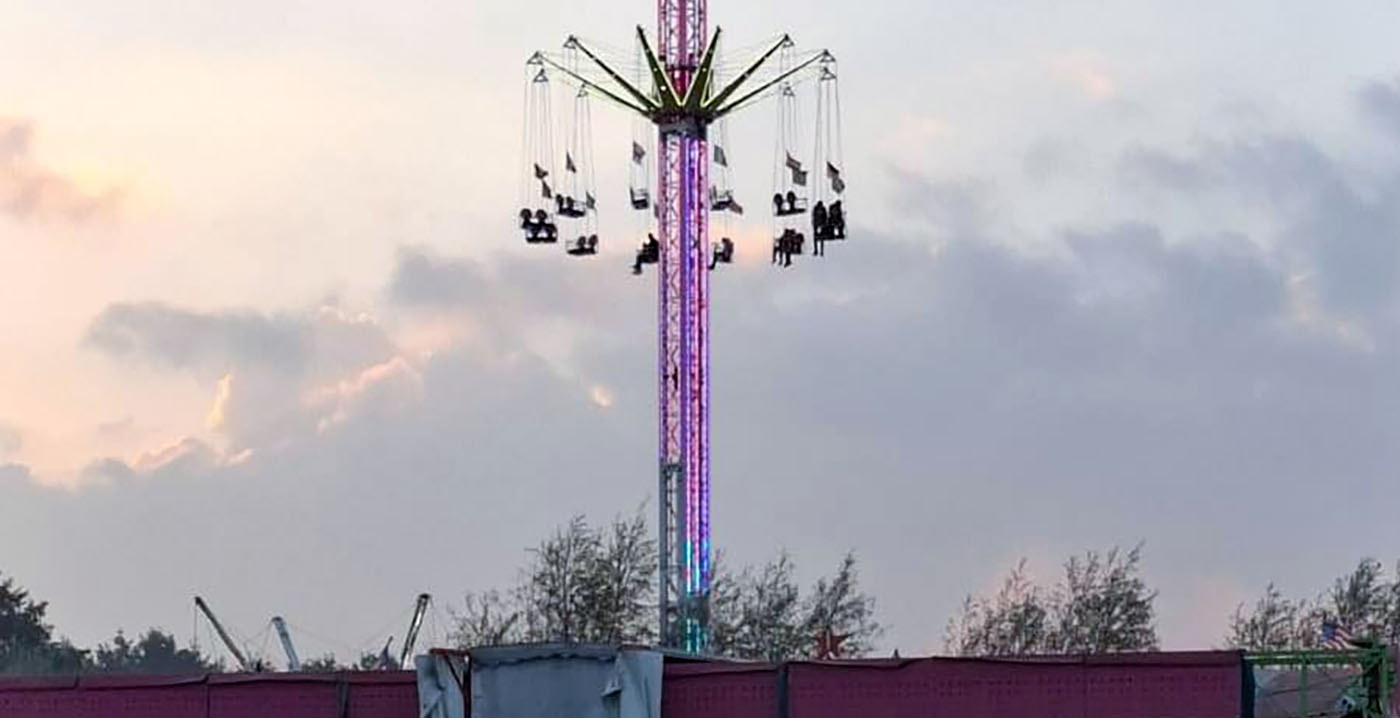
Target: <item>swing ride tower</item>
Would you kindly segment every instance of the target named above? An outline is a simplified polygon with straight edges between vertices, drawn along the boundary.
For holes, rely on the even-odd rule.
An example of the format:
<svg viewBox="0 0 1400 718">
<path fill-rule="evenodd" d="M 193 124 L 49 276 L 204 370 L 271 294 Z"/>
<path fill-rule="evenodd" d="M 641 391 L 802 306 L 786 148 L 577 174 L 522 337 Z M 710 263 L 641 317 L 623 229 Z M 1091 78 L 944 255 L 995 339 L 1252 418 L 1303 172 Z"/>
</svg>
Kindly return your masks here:
<svg viewBox="0 0 1400 718">
<path fill-rule="evenodd" d="M 793 42 L 785 35 L 723 81 L 718 58 L 721 31 L 709 32 L 707 0 L 657 0 L 656 44 L 654 50 L 641 26 L 635 31 L 639 58 L 631 80 L 577 37 L 568 37 L 563 58 L 537 51 L 526 65 L 534 87 L 560 73 L 577 88 L 580 99 L 592 95 L 621 106 L 653 127 L 655 187 L 632 188 L 631 207 L 650 210 L 655 230 L 638 254 L 634 274 L 645 264 L 657 265 L 658 460 L 658 644 L 693 653 L 707 652 L 711 574 L 710 497 L 710 273 L 718 263 L 732 262 L 733 244 L 727 237 L 711 251 L 709 217 L 711 211 L 743 212 L 729 190 L 720 201 L 711 183 L 711 161 L 729 167 L 721 149 L 710 152 L 710 127 L 731 113 L 779 90 L 790 95 L 792 82 L 802 74 L 820 68 L 823 79 L 834 79 L 834 58 L 824 50 L 798 60 L 792 57 Z M 586 218 L 597 210 L 592 191 L 556 197 L 541 159 L 532 164 L 543 198 L 557 200 L 561 216 Z M 522 224 L 529 243 L 553 243 L 558 234 L 552 209 L 522 210 Z M 588 223 L 568 254 L 581 256 L 595 253 L 598 239 Z M 633 165 L 645 166 L 647 150 L 633 139 Z M 565 155 L 567 172 L 578 173 L 573 150 Z M 839 170 L 829 163 L 829 178 L 840 184 Z M 806 182 L 789 151 L 786 163 Z M 527 98 L 527 137 L 532 122 Z M 792 247 L 784 245 L 789 265 Z"/>
</svg>

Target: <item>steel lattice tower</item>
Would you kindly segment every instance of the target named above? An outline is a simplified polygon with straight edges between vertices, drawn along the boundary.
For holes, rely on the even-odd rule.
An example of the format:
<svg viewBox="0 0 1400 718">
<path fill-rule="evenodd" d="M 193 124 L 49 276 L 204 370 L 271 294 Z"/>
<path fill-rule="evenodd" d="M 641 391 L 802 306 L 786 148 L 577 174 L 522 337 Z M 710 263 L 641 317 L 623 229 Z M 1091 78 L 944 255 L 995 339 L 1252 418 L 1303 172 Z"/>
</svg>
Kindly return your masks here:
<svg viewBox="0 0 1400 718">
<path fill-rule="evenodd" d="M 704 203 L 709 161 L 704 123 L 683 115 L 658 123 L 658 237 L 661 247 L 658 276 L 659 458 L 659 622 L 662 643 L 696 652 L 705 649 L 710 567 L 709 495 L 709 321 L 708 212 Z M 707 0 L 657 0 L 658 57 L 678 94 L 684 97 L 694 81 L 707 36 Z"/>
<path fill-rule="evenodd" d="M 539 51 L 529 61 L 542 78 L 546 66 L 571 78 L 581 87 L 647 118 L 657 129 L 655 213 L 657 222 L 658 308 L 658 366 L 659 644 L 696 653 L 707 651 L 711 570 L 710 505 L 709 252 L 708 226 L 710 149 L 706 134 L 712 123 L 791 80 L 807 68 L 820 67 L 829 75 L 832 56 L 823 50 L 797 63 L 782 63 L 773 75 L 753 80 L 770 59 L 793 44 L 786 34 L 724 85 L 717 85 L 715 63 L 721 33 L 708 31 L 707 0 L 657 0 L 657 48 L 653 52 L 640 26 L 636 36 L 650 76 L 650 92 L 627 80 L 575 37 L 569 37 L 565 49 L 583 54 L 592 65 L 585 71 L 577 61 L 561 61 Z M 534 243 L 555 241 L 553 232 L 543 240 L 536 224 Z M 543 180 L 547 174 L 537 163 L 536 178 Z M 528 234 L 530 213 L 524 214 Z"/>
</svg>

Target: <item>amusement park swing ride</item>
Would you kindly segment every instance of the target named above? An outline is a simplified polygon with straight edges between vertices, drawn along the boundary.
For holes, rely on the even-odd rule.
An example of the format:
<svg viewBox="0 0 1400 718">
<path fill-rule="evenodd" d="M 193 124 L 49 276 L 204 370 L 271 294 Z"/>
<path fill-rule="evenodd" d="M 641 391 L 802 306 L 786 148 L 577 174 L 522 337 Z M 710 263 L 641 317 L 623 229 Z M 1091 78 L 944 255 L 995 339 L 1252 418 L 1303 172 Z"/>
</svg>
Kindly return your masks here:
<svg viewBox="0 0 1400 718">
<path fill-rule="evenodd" d="M 659 645 L 694 653 L 707 653 L 711 572 L 709 385 L 709 273 L 734 261 L 734 243 L 726 231 L 711 245 L 710 214 L 722 215 L 721 226 L 744 211 L 731 186 L 726 119 L 764 99 L 777 98 L 777 136 L 774 159 L 772 264 L 786 269 L 801 255 L 825 256 L 826 243 L 847 239 L 836 59 L 826 49 L 801 54 L 786 34 L 732 65 L 723 58 L 721 29 L 709 30 L 707 0 L 657 0 L 656 47 L 638 26 L 631 58 L 570 36 L 559 53 L 536 52 L 527 60 L 520 229 L 529 245 L 563 244 L 568 256 L 587 259 L 598 253 L 597 215 L 599 204 L 591 142 L 591 101 L 599 98 L 634 115 L 627 203 L 647 229 L 630 268 L 635 276 L 654 265 L 658 283 L 659 505 Z M 799 87 L 816 86 L 815 143 L 809 165 L 800 158 Z M 559 172 L 551 103 L 556 83 L 569 88 L 572 102 Z"/>
</svg>

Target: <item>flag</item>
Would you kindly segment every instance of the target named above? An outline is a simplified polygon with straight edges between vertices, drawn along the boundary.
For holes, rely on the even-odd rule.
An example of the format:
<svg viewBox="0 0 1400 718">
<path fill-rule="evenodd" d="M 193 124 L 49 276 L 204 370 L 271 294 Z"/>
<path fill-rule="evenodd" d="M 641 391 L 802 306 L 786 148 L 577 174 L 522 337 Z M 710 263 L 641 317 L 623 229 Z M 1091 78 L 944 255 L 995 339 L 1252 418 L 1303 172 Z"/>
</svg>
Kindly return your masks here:
<svg viewBox="0 0 1400 718">
<path fill-rule="evenodd" d="M 798 172 L 802 171 L 802 166 L 801 162 L 797 160 L 788 152 L 786 155 L 786 166 L 794 172 Z"/>
<path fill-rule="evenodd" d="M 541 194 L 544 199 L 553 199 L 553 194 L 551 189 L 547 182 L 541 179 L 541 185 L 542 187 Z"/>
<path fill-rule="evenodd" d="M 646 157 L 646 149 L 641 145 L 634 140 L 632 147 L 632 162 L 640 165 Z"/>
<path fill-rule="evenodd" d="M 594 196 L 589 192 L 585 192 L 585 207 L 590 210 L 596 210 L 596 200 Z"/>
<path fill-rule="evenodd" d="M 1331 621 L 1326 621 L 1322 624 L 1323 648 L 1330 650 L 1349 650 L 1353 648 L 1350 633 L 1338 624 Z"/>
<path fill-rule="evenodd" d="M 714 162 L 718 165 L 724 167 L 728 167 L 726 155 L 722 147 L 718 145 L 714 145 Z"/>
<path fill-rule="evenodd" d="M 566 171 L 577 173 L 577 169 L 575 164 L 570 153 L 566 152 Z"/>
<path fill-rule="evenodd" d="M 735 214 L 742 215 L 744 211 L 741 205 L 735 200 L 732 199 L 728 208 L 729 211 Z"/>
<path fill-rule="evenodd" d="M 837 194 L 842 194 L 846 186 L 843 179 L 838 176 L 832 178 L 831 183 L 833 191 Z"/>
<path fill-rule="evenodd" d="M 826 168 L 828 177 L 833 180 L 839 179 L 841 175 L 841 171 L 832 163 L 828 162 Z"/>
<path fill-rule="evenodd" d="M 807 185 L 807 179 L 808 173 L 800 169 L 792 169 L 792 181 L 795 186 L 806 187 Z"/>
<path fill-rule="evenodd" d="M 539 165 L 535 163 L 534 168 L 535 177 L 540 180 L 544 180 L 548 176 L 549 172 L 545 170 Z"/>
</svg>

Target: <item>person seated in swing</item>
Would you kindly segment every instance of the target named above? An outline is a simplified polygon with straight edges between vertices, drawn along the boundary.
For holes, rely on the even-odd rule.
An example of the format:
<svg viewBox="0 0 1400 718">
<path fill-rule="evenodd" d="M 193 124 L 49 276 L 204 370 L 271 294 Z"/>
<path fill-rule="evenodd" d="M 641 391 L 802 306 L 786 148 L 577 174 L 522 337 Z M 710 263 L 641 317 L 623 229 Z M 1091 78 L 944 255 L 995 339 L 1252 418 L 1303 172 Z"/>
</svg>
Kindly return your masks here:
<svg viewBox="0 0 1400 718">
<path fill-rule="evenodd" d="M 653 264 L 659 262 L 659 242 L 654 235 L 649 233 L 647 241 L 637 251 L 632 271 L 634 275 L 641 275 L 643 264 Z"/>
<path fill-rule="evenodd" d="M 836 200 L 830 207 L 828 213 L 828 225 L 830 229 L 829 239 L 844 239 L 846 235 L 846 227 L 845 218 L 842 200 Z"/>
<path fill-rule="evenodd" d="M 774 211 L 775 215 L 781 216 L 781 215 L 785 214 L 785 205 L 783 193 L 776 193 L 773 195 Z"/>
<path fill-rule="evenodd" d="M 526 230 L 532 229 L 533 221 L 533 213 L 531 209 L 527 208 L 522 208 L 519 214 L 520 218 L 520 228 Z"/>
<path fill-rule="evenodd" d="M 811 212 L 815 253 L 819 256 L 824 255 L 824 243 L 831 235 L 827 208 L 823 202 L 819 200 L 814 205 Z"/>
<path fill-rule="evenodd" d="M 713 248 L 712 260 L 709 267 L 712 271 L 720 263 L 728 264 L 733 262 L 734 245 L 731 239 L 724 237 Z"/>
<path fill-rule="evenodd" d="M 597 235 L 584 235 L 577 238 L 568 250 L 568 254 L 575 256 L 583 256 L 596 254 L 597 242 Z"/>
</svg>

